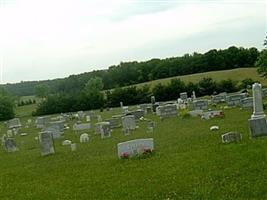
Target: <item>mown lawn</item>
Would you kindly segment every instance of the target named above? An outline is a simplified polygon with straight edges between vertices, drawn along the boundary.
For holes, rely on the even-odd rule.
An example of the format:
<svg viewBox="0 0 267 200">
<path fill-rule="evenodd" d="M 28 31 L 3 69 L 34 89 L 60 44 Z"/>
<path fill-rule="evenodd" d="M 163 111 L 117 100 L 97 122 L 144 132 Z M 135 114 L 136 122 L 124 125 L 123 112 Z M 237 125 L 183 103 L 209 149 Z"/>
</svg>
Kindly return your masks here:
<svg viewBox="0 0 267 200">
<path fill-rule="evenodd" d="M 154 133 L 146 133 L 146 122 L 138 123 L 139 127 L 131 136 L 123 136 L 121 129 L 115 129 L 112 134 L 112 138 L 103 140 L 94 134 L 94 130 L 88 132 L 91 136 L 89 143 L 79 143 L 79 136 L 70 130 L 65 132 L 65 139 L 69 139 L 77 143 L 77 152 L 71 152 L 69 148 L 60 144 L 63 139 L 55 140 L 56 155 L 41 157 L 38 144 L 34 139 L 39 131 L 33 127 L 21 130 L 30 134 L 16 137 L 20 152 L 7 153 L 1 148 L 0 153 L 0 199 L 80 199 L 219 199 L 267 199 L 266 181 L 267 177 L 267 138 L 250 139 L 248 121 L 252 111 L 236 108 L 225 111 L 226 115 L 225 119 L 215 119 L 204 121 L 199 118 L 172 118 L 161 121 L 154 114 L 146 117 L 157 121 L 157 126 Z M 117 143 L 133 139 L 154 137 L 156 151 L 152 157 L 144 159 L 118 160 L 116 147 Z M 230 144 L 222 144 L 220 135 L 229 131 L 240 131 L 243 135 L 242 143 Z M 103 119 L 119 113 L 120 109 L 113 109 L 112 111 L 101 113 Z M 213 125 L 220 125 L 220 131 L 212 132 L 208 129 Z M 22 122 L 24 125 L 29 116 L 22 116 Z M 6 129 L 1 122 L 1 133 L 5 133 Z"/>
</svg>

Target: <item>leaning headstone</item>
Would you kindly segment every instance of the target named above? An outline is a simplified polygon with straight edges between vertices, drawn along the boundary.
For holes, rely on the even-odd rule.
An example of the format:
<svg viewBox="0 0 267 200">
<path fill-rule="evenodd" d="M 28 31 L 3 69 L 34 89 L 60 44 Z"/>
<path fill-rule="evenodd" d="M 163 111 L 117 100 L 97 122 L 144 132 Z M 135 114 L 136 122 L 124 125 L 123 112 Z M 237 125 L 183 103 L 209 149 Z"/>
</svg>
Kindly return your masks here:
<svg viewBox="0 0 267 200">
<path fill-rule="evenodd" d="M 262 84 L 256 83 L 252 85 L 253 99 L 253 113 L 252 115 L 250 120 L 249 118 L 250 130 L 252 137 L 262 136 L 266 136 L 267 134 L 267 127 L 266 116 L 263 109 L 262 96 L 261 85 Z"/>
<path fill-rule="evenodd" d="M 240 142 L 242 139 L 242 134 L 235 132 L 228 132 L 230 133 L 223 134 L 222 137 L 222 142 L 225 143 Z"/>
<path fill-rule="evenodd" d="M 13 138 L 5 138 L 4 142 L 4 146 L 7 152 L 13 152 L 18 151 L 18 150 L 15 139 Z"/>
<path fill-rule="evenodd" d="M 143 153 L 152 152 L 154 151 L 154 142 L 153 138 L 150 138 L 146 139 L 138 139 L 125 142 L 117 144 L 118 153 L 118 157 L 121 158 L 126 158 L 132 157 L 138 155 L 142 155 Z"/>
<path fill-rule="evenodd" d="M 161 119 L 163 119 L 171 117 L 176 117 L 178 113 L 177 108 L 175 104 L 168 104 L 170 105 L 160 106 L 156 109 L 158 109 L 158 115 L 159 115 Z"/>
<path fill-rule="evenodd" d="M 39 135 L 39 139 L 41 150 L 41 155 L 44 156 L 51 154 L 54 154 L 55 152 L 54 143 L 53 138 L 51 132 L 40 132 Z"/>
<path fill-rule="evenodd" d="M 136 129 L 136 125 L 135 118 L 133 115 L 127 115 L 123 117 L 122 118 L 122 125 L 124 130 L 127 131 L 125 130 L 129 130 L 131 131 Z"/>
<path fill-rule="evenodd" d="M 201 100 L 194 100 L 193 102 L 193 106 L 194 110 L 207 110 L 208 108 L 208 100 L 203 100 L 205 99 Z"/>
<path fill-rule="evenodd" d="M 253 97 L 249 97 L 247 98 L 241 99 L 241 107 L 244 108 L 253 108 Z"/>
</svg>

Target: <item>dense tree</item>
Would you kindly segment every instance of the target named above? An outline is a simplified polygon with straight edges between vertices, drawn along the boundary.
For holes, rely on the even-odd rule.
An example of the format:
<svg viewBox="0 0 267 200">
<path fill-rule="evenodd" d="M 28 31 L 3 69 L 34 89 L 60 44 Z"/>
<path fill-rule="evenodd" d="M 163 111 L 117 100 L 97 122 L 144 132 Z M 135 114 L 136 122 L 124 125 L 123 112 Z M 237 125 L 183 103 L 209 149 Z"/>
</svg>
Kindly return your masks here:
<svg viewBox="0 0 267 200">
<path fill-rule="evenodd" d="M 14 113 L 14 102 L 12 98 L 4 89 L 0 89 L 0 120 L 7 120 L 13 118 L 15 114 Z"/>
<path fill-rule="evenodd" d="M 49 90 L 48 86 L 47 86 L 43 84 L 35 86 L 35 95 L 38 97 L 43 98 L 47 97 L 48 93 L 49 95 Z"/>
</svg>

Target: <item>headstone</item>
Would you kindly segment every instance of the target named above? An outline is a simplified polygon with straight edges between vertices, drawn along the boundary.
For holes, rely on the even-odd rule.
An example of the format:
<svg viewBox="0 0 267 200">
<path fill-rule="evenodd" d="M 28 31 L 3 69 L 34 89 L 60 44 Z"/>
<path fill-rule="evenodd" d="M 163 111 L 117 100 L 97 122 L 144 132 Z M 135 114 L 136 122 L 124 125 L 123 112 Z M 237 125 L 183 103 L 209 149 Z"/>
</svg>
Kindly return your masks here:
<svg viewBox="0 0 267 200">
<path fill-rule="evenodd" d="M 202 119 L 208 120 L 215 117 L 223 118 L 225 115 L 223 111 L 221 110 L 217 110 L 215 111 L 211 111 L 203 112 L 202 117 Z"/>
<path fill-rule="evenodd" d="M 187 98 L 188 98 L 187 92 L 182 92 L 184 93 L 180 93 L 180 99 L 184 100 L 183 101 L 187 102 Z"/>
<path fill-rule="evenodd" d="M 10 120 L 7 122 L 8 129 L 19 128 L 22 126 L 20 120 L 21 119 L 15 118 Z"/>
<path fill-rule="evenodd" d="M 207 110 L 208 108 L 208 100 L 203 100 L 205 99 L 201 100 L 194 100 L 193 102 L 193 106 L 194 110 Z"/>
<path fill-rule="evenodd" d="M 156 103 L 155 98 L 155 96 L 151 96 L 151 103 L 152 105 Z"/>
<path fill-rule="evenodd" d="M 102 118 L 101 115 L 97 115 L 97 120 L 98 122 L 102 122 Z"/>
<path fill-rule="evenodd" d="M 73 130 L 75 131 L 79 131 L 91 129 L 91 123 L 83 123 L 77 124 L 77 123 L 73 125 Z"/>
<path fill-rule="evenodd" d="M 13 131 L 11 130 L 7 130 L 7 137 L 13 137 Z"/>
<path fill-rule="evenodd" d="M 39 135 L 39 139 L 41 150 L 41 155 L 44 156 L 51 154 L 54 154 L 55 152 L 54 143 L 53 138 L 51 132 L 40 132 Z"/>
<path fill-rule="evenodd" d="M 64 140 L 62 143 L 63 146 L 66 146 L 71 144 L 71 141 L 69 140 Z"/>
<path fill-rule="evenodd" d="M 136 125 L 135 118 L 133 115 L 127 115 L 123 117 L 122 118 L 122 124 L 124 131 L 132 131 L 136 129 Z"/>
<path fill-rule="evenodd" d="M 129 111 L 129 107 L 127 106 L 123 106 L 122 109 L 124 114 L 127 114 Z"/>
<path fill-rule="evenodd" d="M 144 115 L 145 114 L 152 112 L 152 104 L 141 104 L 139 105 L 140 109 L 144 111 Z"/>
<path fill-rule="evenodd" d="M 84 133 L 80 135 L 80 143 L 84 143 L 89 142 L 89 135 L 86 133 Z"/>
<path fill-rule="evenodd" d="M 55 122 L 50 122 L 49 125 L 51 127 L 55 127 L 61 131 L 62 133 L 64 131 L 64 127 L 65 121 L 53 121 Z"/>
<path fill-rule="evenodd" d="M 62 132 L 58 126 L 49 126 L 44 128 L 43 127 L 42 132 L 50 132 L 52 135 L 53 139 L 56 139 L 61 138 L 61 137 L 64 132 Z"/>
<path fill-rule="evenodd" d="M 113 129 L 113 128 L 117 128 L 121 127 L 121 118 L 115 117 L 113 117 L 109 119 L 104 120 L 110 123 L 110 128 Z"/>
<path fill-rule="evenodd" d="M 226 101 L 229 107 L 230 106 L 240 106 L 241 104 L 241 100 L 245 98 L 246 98 L 246 94 L 245 93 L 242 93 L 238 94 L 230 95 L 226 97 Z"/>
<path fill-rule="evenodd" d="M 143 110 L 139 109 L 139 110 L 129 112 L 127 115 L 134 115 L 135 119 L 138 120 L 142 117 L 144 117 L 145 113 Z"/>
<path fill-rule="evenodd" d="M 196 95 L 194 90 L 192 93 L 192 99 L 195 100 L 196 99 Z"/>
<path fill-rule="evenodd" d="M 221 93 L 217 95 L 213 95 L 212 98 L 212 102 L 215 103 L 221 103 L 226 101 L 226 98 L 227 94 L 228 93 L 225 92 Z"/>
<path fill-rule="evenodd" d="M 120 106 L 122 109 L 123 105 L 123 102 L 120 102 Z"/>
<path fill-rule="evenodd" d="M 147 125 L 148 132 L 150 133 L 154 133 L 154 130 L 156 126 L 156 123 L 153 121 L 149 121 Z"/>
<path fill-rule="evenodd" d="M 132 157 L 137 155 L 141 155 L 147 152 L 153 152 L 154 150 L 154 142 L 153 138 L 150 138 L 146 139 L 138 139 L 125 142 L 117 144 L 118 153 L 118 157 L 121 158 L 128 157 Z"/>
<path fill-rule="evenodd" d="M 175 104 L 168 104 L 170 105 L 160 106 L 156 109 L 158 109 L 158 115 L 159 115 L 161 119 L 163 119 L 171 117 L 176 117 L 178 113 L 177 108 Z"/>
<path fill-rule="evenodd" d="M 77 112 L 79 120 L 84 120 L 82 119 L 86 116 L 85 115 L 83 111 L 79 111 Z"/>
<path fill-rule="evenodd" d="M 36 127 L 42 129 L 43 128 L 48 124 L 50 119 L 49 116 L 44 116 L 42 117 L 37 117 L 36 122 L 35 120 L 36 126 Z"/>
<path fill-rule="evenodd" d="M 249 97 L 247 98 L 241 99 L 241 107 L 244 108 L 253 108 L 253 97 Z"/>
<path fill-rule="evenodd" d="M 228 132 L 230 133 L 223 134 L 222 137 L 222 142 L 225 143 L 240 142 L 242 139 L 242 134 L 235 132 Z"/>
<path fill-rule="evenodd" d="M 252 85 L 253 99 L 253 113 L 252 115 L 250 120 L 249 118 L 250 130 L 252 137 L 262 136 L 266 136 L 267 134 L 267 127 L 266 116 L 263 109 L 262 96 L 261 85 L 262 84 L 256 83 Z"/>
<path fill-rule="evenodd" d="M 111 137 L 111 133 L 110 124 L 109 122 L 102 122 L 100 130 L 101 134 L 101 137 L 102 139 Z"/>
<path fill-rule="evenodd" d="M 86 118 L 86 122 L 91 122 L 91 118 L 90 115 L 87 115 Z"/>
<path fill-rule="evenodd" d="M 192 110 L 194 111 L 189 111 L 190 116 L 194 117 L 201 116 L 202 116 L 204 111 L 202 110 Z"/>
<path fill-rule="evenodd" d="M 77 150 L 77 146 L 76 143 L 72 143 L 70 146 L 71 148 L 72 153 L 73 152 Z"/>
<path fill-rule="evenodd" d="M 18 151 L 18 150 L 15 139 L 14 138 L 10 138 L 8 137 L 6 138 L 5 138 L 4 142 L 4 146 L 7 152 L 13 152 Z"/>
</svg>

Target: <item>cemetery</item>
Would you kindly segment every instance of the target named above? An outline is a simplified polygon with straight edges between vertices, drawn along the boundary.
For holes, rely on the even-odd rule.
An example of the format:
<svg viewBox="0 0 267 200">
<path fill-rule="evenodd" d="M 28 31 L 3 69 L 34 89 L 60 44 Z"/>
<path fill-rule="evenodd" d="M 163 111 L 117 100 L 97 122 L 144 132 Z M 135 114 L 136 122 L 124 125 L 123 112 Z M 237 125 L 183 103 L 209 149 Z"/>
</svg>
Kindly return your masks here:
<svg viewBox="0 0 267 200">
<path fill-rule="evenodd" d="M 262 170 L 262 154 L 267 144 L 267 125 L 263 105 L 266 100 L 260 84 L 254 84 L 250 94 L 221 94 L 202 98 L 198 98 L 193 94 L 181 93 L 178 101 L 158 102 L 153 96 L 150 103 L 132 106 L 125 105 L 121 101 L 121 107 L 111 109 L 103 112 L 98 110 L 34 117 L 27 116 L 0 123 L 2 144 L 2 149 L 0 153 L 0 162 L 5 163 L 1 169 L 4 180 L 13 175 L 12 185 L 4 185 L 1 190 L 3 195 L 12 187 L 16 187 L 17 193 L 10 199 L 25 199 L 24 190 L 30 190 L 29 198 L 36 199 L 59 199 L 105 199 L 177 199 L 181 197 L 193 197 L 218 199 L 252 196 L 261 192 L 261 187 L 257 187 L 251 179 L 255 177 L 261 178 L 257 171 Z M 46 188 L 37 188 L 32 182 L 33 176 L 39 185 L 46 182 Z M 88 190 L 83 191 L 84 184 Z M 144 189 L 143 184 L 149 185 Z M 232 185 L 240 189 L 235 190 Z M 247 187 L 254 188 L 247 191 Z"/>
</svg>

